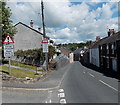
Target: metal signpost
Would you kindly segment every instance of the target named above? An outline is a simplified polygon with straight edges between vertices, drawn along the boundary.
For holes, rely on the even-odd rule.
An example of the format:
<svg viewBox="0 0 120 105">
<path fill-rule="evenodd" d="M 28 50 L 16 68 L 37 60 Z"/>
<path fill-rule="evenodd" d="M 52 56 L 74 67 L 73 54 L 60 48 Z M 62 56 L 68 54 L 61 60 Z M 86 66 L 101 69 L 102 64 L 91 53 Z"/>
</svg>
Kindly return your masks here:
<svg viewBox="0 0 120 105">
<path fill-rule="evenodd" d="M 44 38 L 42 42 L 43 46 L 43 53 L 45 53 L 46 57 L 45 55 L 46 59 L 46 72 L 48 69 L 48 59 L 47 55 L 49 51 L 48 50 L 48 39 Z"/>
<path fill-rule="evenodd" d="M 3 43 L 4 45 L 4 56 L 5 58 L 9 58 L 9 63 L 8 67 L 9 75 L 11 74 L 10 66 L 11 62 L 11 57 L 14 56 L 14 45 L 13 44 L 14 42 L 10 36 L 11 35 L 7 35 Z"/>
</svg>

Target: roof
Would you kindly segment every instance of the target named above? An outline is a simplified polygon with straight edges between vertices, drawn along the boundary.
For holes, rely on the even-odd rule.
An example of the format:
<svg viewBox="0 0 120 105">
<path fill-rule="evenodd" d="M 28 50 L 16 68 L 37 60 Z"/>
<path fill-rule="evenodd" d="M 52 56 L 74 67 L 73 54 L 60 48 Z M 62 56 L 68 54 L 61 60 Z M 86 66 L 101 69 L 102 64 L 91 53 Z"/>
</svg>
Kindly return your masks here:
<svg viewBox="0 0 120 105">
<path fill-rule="evenodd" d="M 79 48 L 75 50 L 74 53 L 75 54 L 80 53 L 83 49 L 84 48 Z"/>
<path fill-rule="evenodd" d="M 18 26 L 16 25 L 21 24 L 30 29 L 42 35 L 43 35 L 43 34 L 35 29 L 34 29 L 27 25 L 21 22 L 20 22 L 15 25 L 13 26 Z"/>
<path fill-rule="evenodd" d="M 68 56 L 71 52 L 69 49 L 65 48 L 60 48 L 61 52 L 62 53 Z"/>
<path fill-rule="evenodd" d="M 94 44 L 89 47 L 91 48 L 98 48 L 100 44 L 101 46 L 102 42 L 103 44 L 104 42 L 107 37 L 106 37 L 102 39 L 101 39 L 98 41 L 94 42 Z"/>
<path fill-rule="evenodd" d="M 108 37 L 106 37 L 96 42 L 94 42 L 96 43 L 89 48 L 98 48 L 100 44 L 101 45 L 111 43 L 116 42 L 114 41 L 120 40 L 120 31 Z"/>
</svg>

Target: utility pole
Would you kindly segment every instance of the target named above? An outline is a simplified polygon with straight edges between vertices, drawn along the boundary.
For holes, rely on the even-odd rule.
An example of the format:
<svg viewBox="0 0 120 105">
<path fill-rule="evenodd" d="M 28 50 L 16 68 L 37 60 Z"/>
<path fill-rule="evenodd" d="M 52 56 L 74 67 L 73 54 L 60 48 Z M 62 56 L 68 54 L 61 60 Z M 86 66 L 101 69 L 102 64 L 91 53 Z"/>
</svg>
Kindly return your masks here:
<svg viewBox="0 0 120 105">
<path fill-rule="evenodd" d="M 45 40 L 46 37 L 45 27 L 44 18 L 44 9 L 43 0 L 41 0 L 41 4 L 42 14 L 42 19 L 43 31 L 43 36 Z M 48 70 L 48 53 L 46 51 L 45 56 L 46 64 L 46 68 L 45 68 L 47 72 Z"/>
</svg>

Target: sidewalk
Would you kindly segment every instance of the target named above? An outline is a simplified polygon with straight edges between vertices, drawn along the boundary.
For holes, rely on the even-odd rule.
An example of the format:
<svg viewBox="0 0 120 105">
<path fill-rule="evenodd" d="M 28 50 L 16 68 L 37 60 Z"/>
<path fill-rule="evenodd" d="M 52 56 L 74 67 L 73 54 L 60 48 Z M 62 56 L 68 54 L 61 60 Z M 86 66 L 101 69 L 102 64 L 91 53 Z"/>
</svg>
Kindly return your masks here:
<svg viewBox="0 0 120 105">
<path fill-rule="evenodd" d="M 2 86 L 4 90 L 4 86 L 6 88 L 15 88 L 20 89 L 18 88 L 27 89 L 35 90 L 39 89 L 37 90 L 42 89 L 47 89 L 54 88 L 58 87 L 61 83 L 61 82 L 64 77 L 64 76 L 68 70 L 69 70 L 72 65 L 73 64 L 68 64 L 68 65 L 54 72 L 50 75 L 46 76 L 48 77 L 43 80 L 41 80 L 37 82 L 32 84 L 27 84 L 17 83 L 13 82 L 15 83 L 11 82 L 13 83 L 9 82 L 4 82 L 3 81 Z"/>
</svg>

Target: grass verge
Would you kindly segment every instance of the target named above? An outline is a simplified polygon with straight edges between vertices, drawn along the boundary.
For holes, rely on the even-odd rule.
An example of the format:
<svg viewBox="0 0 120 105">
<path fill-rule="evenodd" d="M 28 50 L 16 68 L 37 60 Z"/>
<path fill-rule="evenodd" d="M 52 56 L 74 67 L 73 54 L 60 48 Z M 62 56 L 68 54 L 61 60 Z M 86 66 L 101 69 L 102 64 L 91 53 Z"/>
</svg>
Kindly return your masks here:
<svg viewBox="0 0 120 105">
<path fill-rule="evenodd" d="M 36 67 L 34 66 L 32 66 L 24 64 L 17 62 L 12 61 L 11 64 L 12 65 L 21 67 L 30 69 L 35 70 L 36 70 Z"/>
<path fill-rule="evenodd" d="M 33 72 L 26 71 L 14 68 L 11 68 L 11 76 L 13 76 L 17 78 L 25 78 L 26 77 L 35 78 L 39 76 L 41 75 L 39 74 L 40 75 L 35 75 L 35 73 Z M 9 74 L 8 69 L 8 67 L 6 66 L 0 66 L 0 71 L 1 71 L 6 74 Z"/>
</svg>

